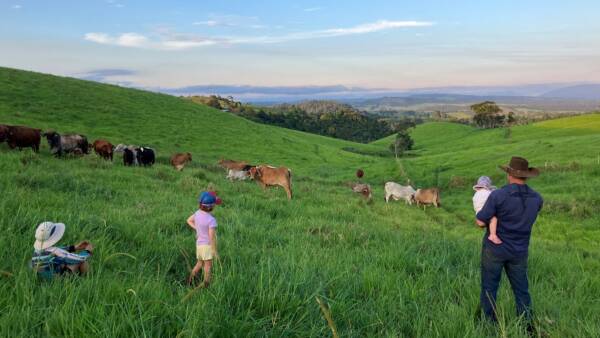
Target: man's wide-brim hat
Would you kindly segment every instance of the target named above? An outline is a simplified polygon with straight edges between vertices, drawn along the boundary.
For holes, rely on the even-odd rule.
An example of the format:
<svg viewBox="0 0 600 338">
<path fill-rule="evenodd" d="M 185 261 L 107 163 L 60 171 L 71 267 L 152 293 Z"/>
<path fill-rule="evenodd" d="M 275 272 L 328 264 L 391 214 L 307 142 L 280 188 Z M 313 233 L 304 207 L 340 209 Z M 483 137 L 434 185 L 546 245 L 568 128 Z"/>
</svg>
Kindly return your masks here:
<svg viewBox="0 0 600 338">
<path fill-rule="evenodd" d="M 38 226 L 36 230 L 35 235 L 34 250 L 43 250 L 48 248 L 54 245 L 61 239 L 64 234 L 65 230 L 65 224 L 62 223 L 44 222 Z"/>
<path fill-rule="evenodd" d="M 540 173 L 538 169 L 533 167 L 529 167 L 528 161 L 524 158 L 515 156 L 511 158 L 509 165 L 502 165 L 498 167 L 513 177 L 522 178 L 526 178 L 537 177 Z"/>
</svg>

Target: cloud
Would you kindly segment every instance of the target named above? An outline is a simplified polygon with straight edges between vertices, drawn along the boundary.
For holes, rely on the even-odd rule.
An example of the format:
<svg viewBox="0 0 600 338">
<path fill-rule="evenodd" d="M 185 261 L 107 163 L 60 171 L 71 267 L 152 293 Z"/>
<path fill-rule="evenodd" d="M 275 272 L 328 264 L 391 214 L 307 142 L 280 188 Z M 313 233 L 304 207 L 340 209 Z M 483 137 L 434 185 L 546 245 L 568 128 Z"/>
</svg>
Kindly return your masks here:
<svg viewBox="0 0 600 338">
<path fill-rule="evenodd" d="M 125 6 L 125 5 L 118 2 L 116 1 L 118 0 L 107 0 L 106 3 L 110 6 L 118 8 L 124 8 Z"/>
<path fill-rule="evenodd" d="M 105 69 L 97 69 L 88 71 L 83 73 L 75 74 L 75 77 L 87 80 L 99 82 L 103 82 L 122 85 L 125 86 L 130 86 L 134 83 L 127 81 L 115 81 L 114 78 L 117 77 L 124 77 L 137 75 L 139 73 L 137 71 L 129 69 L 111 68 L 107 68 Z"/>
<path fill-rule="evenodd" d="M 193 86 L 167 89 L 162 89 L 167 92 L 177 94 L 198 93 L 211 94 L 215 93 L 236 94 L 260 94 L 283 95 L 307 95 L 323 93 L 333 93 L 353 91 L 362 91 L 362 88 L 350 88 L 342 85 L 326 86 L 298 86 L 278 87 L 260 86 L 238 85 L 197 85 Z"/>
<path fill-rule="evenodd" d="M 397 90 L 374 88 L 352 87 L 341 85 L 319 86 L 261 86 L 239 85 L 196 85 L 176 88 L 152 88 L 153 90 L 173 95 L 211 95 L 232 96 L 239 100 L 250 102 L 254 101 L 257 102 L 290 102 L 311 99 L 322 99 L 363 98 L 397 95 L 401 92 Z"/>
<path fill-rule="evenodd" d="M 103 33 L 87 33 L 84 37 L 85 40 L 100 44 L 124 47 L 149 49 L 162 50 L 181 50 L 217 44 L 216 40 L 207 39 L 199 37 L 167 34 L 161 34 L 157 39 L 153 40 L 143 35 L 136 33 L 125 33 L 117 36 L 113 36 Z"/>
<path fill-rule="evenodd" d="M 205 21 L 200 21 L 194 22 L 191 24 L 196 25 L 203 25 L 211 27 L 215 27 L 220 25 L 220 23 L 218 21 L 214 20 L 209 20 Z"/>
<path fill-rule="evenodd" d="M 87 33 L 84 38 L 85 40 L 98 43 L 103 44 L 115 45 L 125 47 L 143 47 L 148 46 L 149 42 L 148 38 L 142 35 L 135 33 L 125 33 L 115 37 L 110 36 L 104 33 Z"/>
<path fill-rule="evenodd" d="M 266 26 L 260 24 L 259 18 L 255 16 L 244 16 L 231 14 L 223 15 L 214 14 L 210 14 L 207 20 L 193 22 L 192 25 L 199 25 L 213 27 L 244 27 L 257 28 L 258 25 L 261 28 Z"/>
<path fill-rule="evenodd" d="M 294 33 L 278 36 L 268 36 L 232 39 L 231 43 L 279 43 L 297 40 L 304 40 L 320 38 L 327 38 L 351 35 L 356 35 L 372 33 L 386 30 L 402 28 L 421 27 L 425 27 L 434 25 L 434 22 L 420 21 L 396 21 L 380 20 L 380 21 L 344 28 L 333 28 L 329 29 Z"/>
<path fill-rule="evenodd" d="M 22 8 L 22 6 L 20 5 L 13 5 L 12 8 L 17 10 Z"/>
<path fill-rule="evenodd" d="M 381 20 L 376 22 L 372 23 L 363 24 L 348 28 L 339 28 L 331 29 L 320 31 L 323 36 L 337 36 L 355 34 L 362 34 L 369 33 L 386 30 L 399 28 L 414 27 L 421 27 L 430 26 L 434 24 L 431 22 L 409 21 L 395 21 Z"/>
<path fill-rule="evenodd" d="M 308 12 L 312 12 L 319 11 L 323 9 L 322 7 L 309 7 L 311 8 L 306 8 L 302 11 Z"/>
<path fill-rule="evenodd" d="M 337 37 L 342 36 L 367 34 L 387 30 L 403 28 L 422 27 L 432 26 L 435 23 L 424 21 L 395 21 L 382 20 L 371 23 L 368 23 L 346 28 L 333 28 L 313 31 L 290 33 L 285 35 L 273 36 L 229 37 L 205 37 L 187 34 L 176 34 L 168 31 L 164 31 L 152 38 L 136 33 L 126 33 L 116 36 L 112 36 L 105 33 L 87 33 L 84 37 L 85 40 L 101 44 L 128 47 L 163 50 L 182 50 L 199 47 L 221 44 L 262 44 L 281 43 L 290 41 Z M 210 21 L 203 24 L 216 26 L 219 23 Z"/>
</svg>

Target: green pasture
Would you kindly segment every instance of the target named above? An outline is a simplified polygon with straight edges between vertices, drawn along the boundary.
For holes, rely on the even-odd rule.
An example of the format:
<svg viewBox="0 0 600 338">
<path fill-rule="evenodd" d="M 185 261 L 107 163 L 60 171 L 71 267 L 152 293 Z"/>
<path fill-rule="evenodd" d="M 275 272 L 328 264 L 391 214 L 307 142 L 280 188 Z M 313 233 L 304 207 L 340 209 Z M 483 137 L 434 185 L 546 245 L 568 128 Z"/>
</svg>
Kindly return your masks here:
<svg viewBox="0 0 600 338">
<path fill-rule="evenodd" d="M 119 158 L 109 163 L 94 155 L 56 159 L 50 155 L 45 139 L 39 154 L 11 149 L 0 143 L 0 253 L 0 336 L 134 337 L 267 336 L 327 337 L 335 330 L 340 337 L 384 336 L 389 337 L 520 337 L 526 335 L 514 313 L 514 301 L 505 279 L 499 294 L 500 324 L 497 328 L 474 319 L 479 297 L 479 255 L 482 232 L 474 226 L 471 202 L 472 186 L 479 175 L 490 175 L 499 186 L 505 178 L 497 168 L 513 155 L 525 156 L 542 169 L 542 175 L 530 183 L 545 198 L 545 207 L 534 228 L 530 253 L 530 284 L 538 326 L 547 337 L 600 337 L 600 200 L 595 190 L 600 180 L 600 114 L 587 115 L 501 130 L 482 131 L 458 124 L 430 123 L 414 128 L 415 150 L 400 160 L 375 155 L 386 150 L 391 138 L 364 145 L 259 124 L 176 97 L 84 81 L 0 68 L 0 122 L 86 134 L 90 140 L 103 137 L 111 142 L 152 146 L 157 150 L 158 162 L 153 168 L 124 167 Z M 86 238 L 95 244 L 91 275 L 82 279 L 69 277 L 48 282 L 38 281 L 28 268 L 36 224 L 46 220 L 67 223 L 64 245 Z M 215 268 L 214 282 L 209 289 L 192 289 L 183 283 L 194 260 L 194 235 L 184 221 L 195 210 L 198 192 L 213 184 L 225 203 L 216 209 L 221 261 Z M 222 157 L 291 167 L 293 174 L 294 199 L 288 202 L 282 189 L 261 190 L 255 182 L 229 182 L 215 162 Z M 421 209 L 398 202 L 386 204 L 383 200 L 383 183 L 392 180 L 404 184 L 408 179 L 418 187 L 439 186 L 442 191 L 442 208 Z M 374 187 L 374 200 L 369 204 L 349 189 L 357 168 L 365 169 L 364 181 Z M 168 166 L 168 156 L 177 151 L 191 151 L 194 161 L 180 173 Z"/>
</svg>

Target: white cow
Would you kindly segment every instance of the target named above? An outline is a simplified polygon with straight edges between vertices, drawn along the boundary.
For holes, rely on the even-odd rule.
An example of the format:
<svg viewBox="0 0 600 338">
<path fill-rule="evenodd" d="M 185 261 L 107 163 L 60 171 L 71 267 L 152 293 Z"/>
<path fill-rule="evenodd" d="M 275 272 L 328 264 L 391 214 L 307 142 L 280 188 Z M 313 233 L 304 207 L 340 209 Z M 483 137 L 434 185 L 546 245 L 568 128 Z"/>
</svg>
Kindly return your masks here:
<svg viewBox="0 0 600 338">
<path fill-rule="evenodd" d="M 248 177 L 248 171 L 241 170 L 237 170 L 229 169 L 228 172 L 228 174 L 226 178 L 232 181 L 235 180 L 246 180 Z"/>
<path fill-rule="evenodd" d="M 352 185 L 352 189 L 354 193 L 359 193 L 366 199 L 370 201 L 372 200 L 372 190 L 370 185 L 368 184 L 357 183 Z"/>
<path fill-rule="evenodd" d="M 409 186 L 403 186 L 394 182 L 387 182 L 385 185 L 385 199 L 388 203 L 391 196 L 395 200 L 404 199 L 406 203 L 411 205 L 414 198 L 415 190 L 412 186 L 408 185 Z"/>
</svg>

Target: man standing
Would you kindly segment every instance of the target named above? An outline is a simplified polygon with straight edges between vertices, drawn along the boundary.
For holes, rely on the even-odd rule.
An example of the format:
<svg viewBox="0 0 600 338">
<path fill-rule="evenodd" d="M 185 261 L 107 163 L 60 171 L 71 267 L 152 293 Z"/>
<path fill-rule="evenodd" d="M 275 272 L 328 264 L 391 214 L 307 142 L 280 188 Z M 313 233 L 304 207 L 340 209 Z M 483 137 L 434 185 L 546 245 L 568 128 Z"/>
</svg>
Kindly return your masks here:
<svg viewBox="0 0 600 338">
<path fill-rule="evenodd" d="M 530 168 L 527 160 L 520 157 L 512 157 L 508 166 L 499 166 L 507 173 L 508 185 L 492 192 L 483 208 L 476 216 L 476 223 L 481 227 L 485 227 L 494 216 L 498 218 L 497 234 L 503 243 L 497 245 L 488 240 L 488 229 L 483 239 L 481 258 L 481 285 L 480 304 L 487 319 L 497 322 L 496 309 L 496 295 L 500 283 L 502 270 L 504 269 L 511 285 L 515 297 L 517 314 L 524 317 L 528 324 L 528 330 L 532 330 L 531 321 L 532 317 L 531 300 L 528 288 L 527 264 L 528 258 L 528 249 L 532 227 L 543 205 L 543 201 L 540 195 L 526 184 L 527 179 L 538 176 L 540 171 L 535 168 Z"/>
</svg>

